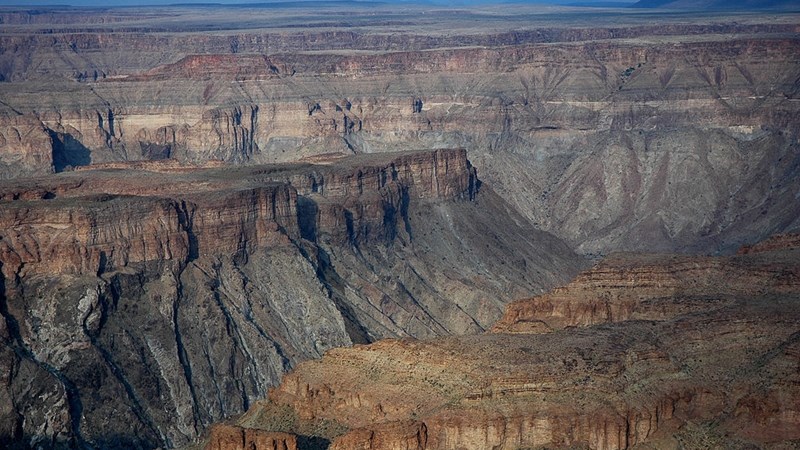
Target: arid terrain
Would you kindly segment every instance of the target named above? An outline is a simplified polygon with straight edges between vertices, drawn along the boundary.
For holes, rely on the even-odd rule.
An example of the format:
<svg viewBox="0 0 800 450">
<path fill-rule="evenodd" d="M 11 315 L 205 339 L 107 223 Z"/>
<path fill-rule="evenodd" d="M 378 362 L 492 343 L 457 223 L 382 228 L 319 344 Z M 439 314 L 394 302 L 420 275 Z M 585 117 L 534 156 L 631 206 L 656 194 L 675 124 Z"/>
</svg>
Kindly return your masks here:
<svg viewBox="0 0 800 450">
<path fill-rule="evenodd" d="M 48 177 L 0 183 L 0 267 L 4 276 L 4 392 L 4 433 L 17 439 L 50 439 L 99 447 L 140 445 L 148 447 L 186 444 L 212 422 L 243 411 L 300 361 L 321 356 L 327 349 L 391 337 L 427 337 L 476 333 L 490 327 L 501 315 L 507 302 L 565 282 L 586 263 L 559 239 L 530 225 L 496 194 L 479 183 L 463 149 L 360 155 L 325 162 L 243 167 L 183 167 L 163 162 L 139 163 L 130 167 L 120 163 Z"/>
<path fill-rule="evenodd" d="M 740 246 L 798 225 L 798 80 L 800 73 L 797 14 L 739 14 L 576 10 L 528 6 L 510 9 L 498 6 L 456 11 L 412 6 L 400 10 L 378 5 L 342 10 L 336 3 L 311 7 L 111 9 L 88 14 L 82 10 L 4 13 L 0 60 L 2 115 L 0 122 L 0 173 L 4 178 L 45 174 L 97 162 L 169 158 L 195 163 L 216 160 L 240 164 L 294 161 L 305 156 L 335 152 L 355 153 L 465 147 L 481 178 L 539 228 L 554 233 L 581 253 L 606 253 L 617 250 L 731 252 Z"/>
<path fill-rule="evenodd" d="M 207 448 L 216 450 L 249 448 L 250 442 L 278 441 L 290 448 L 307 440 L 306 432 L 331 442 L 331 449 L 509 449 L 532 448 L 650 449 L 663 448 L 797 448 L 800 438 L 800 235 L 782 236 L 778 245 L 731 257 L 704 257 L 624 254 L 608 258 L 567 285 L 543 296 L 514 302 L 490 333 L 425 341 L 387 340 L 371 345 L 330 351 L 320 360 L 300 364 L 264 402 L 258 402 L 234 424 L 213 427 Z"/>
<path fill-rule="evenodd" d="M 228 6 L 200 5 L 110 8 L 0 7 L 0 420 L 0 446 L 12 448 L 169 448 L 197 445 L 218 449 L 369 448 L 793 448 L 798 446 L 798 239 L 800 212 L 800 13 L 788 11 L 735 12 L 489 5 L 460 8 L 413 4 L 314 2 Z"/>
</svg>

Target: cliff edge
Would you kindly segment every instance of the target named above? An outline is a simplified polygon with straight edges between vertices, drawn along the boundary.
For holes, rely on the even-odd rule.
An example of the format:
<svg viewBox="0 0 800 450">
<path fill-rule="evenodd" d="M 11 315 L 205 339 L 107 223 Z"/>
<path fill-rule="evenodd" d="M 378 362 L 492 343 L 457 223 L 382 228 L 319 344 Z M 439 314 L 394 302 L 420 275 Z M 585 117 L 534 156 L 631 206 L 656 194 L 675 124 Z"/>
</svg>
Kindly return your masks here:
<svg viewBox="0 0 800 450">
<path fill-rule="evenodd" d="M 0 396 L 0 443 L 14 449 L 40 445 L 111 448 L 180 446 L 192 441 L 211 423 L 245 411 L 300 362 L 321 356 L 328 349 L 393 337 L 427 337 L 480 332 L 495 322 L 511 298 L 540 293 L 577 272 L 584 262 L 557 238 L 537 230 L 479 180 L 463 149 L 437 150 L 331 158 L 316 164 L 199 167 L 176 162 L 112 163 L 52 176 L 0 183 L 0 340 L 0 362 L 6 369 Z M 487 236 L 515 249 L 485 246 Z"/>
</svg>

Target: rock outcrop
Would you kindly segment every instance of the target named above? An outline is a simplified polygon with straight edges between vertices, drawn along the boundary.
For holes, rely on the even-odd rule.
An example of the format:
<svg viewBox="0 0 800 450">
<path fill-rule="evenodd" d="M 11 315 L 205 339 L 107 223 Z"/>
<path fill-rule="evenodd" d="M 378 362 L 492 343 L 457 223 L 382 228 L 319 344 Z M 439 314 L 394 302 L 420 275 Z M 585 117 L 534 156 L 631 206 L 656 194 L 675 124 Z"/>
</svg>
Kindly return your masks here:
<svg viewBox="0 0 800 450">
<path fill-rule="evenodd" d="M 320 4 L 319 9 L 248 9 L 244 24 L 218 9 L 202 10 L 218 19 L 209 31 L 190 6 L 163 11 L 106 10 L 92 14 L 8 12 L 9 28 L 0 35 L 0 94 L 7 110 L 0 118 L 0 131 L 10 143 L 0 147 L 0 178 L 64 170 L 85 164 L 170 158 L 192 163 L 220 160 L 242 164 L 287 162 L 326 153 L 366 153 L 427 148 L 464 147 L 483 170 L 482 177 L 527 218 L 586 254 L 607 254 L 613 251 L 732 253 L 739 247 L 798 227 L 798 85 L 800 48 L 797 15 L 721 16 L 712 23 L 673 16 L 659 18 L 659 26 L 637 15 L 603 16 L 587 27 L 581 12 L 549 14 L 525 8 L 512 12 L 459 11 L 446 15 L 414 8 L 402 11 L 353 8 L 349 13 L 354 22 L 337 20 L 338 12 Z M 319 11 L 331 12 L 320 26 Z M 386 18 L 401 15 L 403 26 Z M 144 28 L 137 13 L 153 25 Z"/>
<path fill-rule="evenodd" d="M 4 112 L 0 122 L 0 175 L 0 180 L 12 176 L 31 176 L 48 174 L 53 172 L 54 142 L 49 131 L 35 115 L 22 115 Z"/>
<path fill-rule="evenodd" d="M 800 248 L 800 234 L 796 233 L 786 233 L 772 236 L 765 240 L 752 245 L 744 246 L 736 253 L 741 255 L 746 254 L 768 252 L 791 248 Z"/>
<path fill-rule="evenodd" d="M 270 392 L 269 400 L 257 403 L 237 423 L 247 428 L 290 432 L 306 438 L 311 424 L 328 423 L 327 428 L 317 427 L 318 437 L 330 440 L 333 449 L 576 448 L 604 449 L 702 447 L 790 446 L 800 438 L 800 393 L 798 373 L 800 337 L 800 268 L 797 247 L 783 246 L 764 253 L 712 258 L 624 255 L 605 261 L 558 291 L 558 304 L 577 315 L 562 318 L 540 308 L 541 298 L 516 302 L 491 334 L 426 340 L 387 340 L 366 346 L 330 350 L 322 359 L 301 364 Z M 585 312 L 600 309 L 590 291 L 601 297 L 610 292 L 632 305 L 626 313 L 592 321 Z M 529 326 L 533 318 L 549 325 L 546 330 Z M 538 313 L 520 314 L 524 303 Z"/>
<path fill-rule="evenodd" d="M 685 15 L 603 14 L 587 24 L 583 11 L 542 12 L 537 6 L 441 11 L 424 6 L 340 5 L 193 6 L 83 10 L 63 7 L 0 10 L 0 395 L 0 447 L 174 447 L 189 443 L 213 423 L 251 409 L 234 425 L 214 429 L 216 447 L 455 448 L 593 447 L 749 445 L 797 441 L 797 250 L 789 250 L 800 227 L 799 21 L 796 14 L 716 15 L 714 21 Z M 559 289 L 586 265 L 573 251 L 597 257 L 617 251 L 645 251 L 662 256 L 614 255 Z M 327 352 L 322 361 L 303 364 L 262 402 L 286 372 Z"/>
<path fill-rule="evenodd" d="M 257 449 L 280 450 L 297 450 L 297 440 L 295 436 L 287 433 L 273 433 L 227 425 L 216 425 L 210 429 L 210 442 L 207 447 L 210 450 L 248 450 Z"/>
<path fill-rule="evenodd" d="M 211 423 L 246 410 L 298 362 L 317 357 L 329 349 L 389 337 L 426 337 L 482 331 L 499 318 L 506 301 L 544 291 L 584 264 L 565 244 L 528 224 L 486 186 L 482 186 L 463 149 L 332 158 L 321 164 L 196 167 L 175 162 L 113 163 L 52 176 L 0 183 L 0 314 L 4 381 L 0 394 L 0 443 L 13 447 L 74 445 L 101 448 L 176 446 L 190 442 Z M 292 446 L 292 440 L 216 430 L 217 441 Z M 515 258 L 508 261 L 509 248 L 481 246 L 487 236 L 515 245 Z"/>
<path fill-rule="evenodd" d="M 771 255 L 764 257 L 763 267 L 752 267 L 751 258 L 733 258 L 722 261 L 718 258 L 663 255 L 615 255 L 607 258 L 590 270 L 581 274 L 569 285 L 557 288 L 542 296 L 512 302 L 507 308 L 503 318 L 492 327 L 493 332 L 511 333 L 520 332 L 526 333 L 545 332 L 563 328 L 633 320 L 664 320 L 680 314 L 687 314 L 697 309 L 707 309 L 713 302 L 722 308 L 728 299 L 754 292 L 764 295 L 778 295 L 797 290 L 800 271 L 784 259 L 778 259 Z M 744 248 L 742 254 L 755 254 L 757 248 L 761 252 L 772 252 L 789 248 L 800 248 L 797 240 L 799 235 L 795 234 L 767 240 L 750 248 Z M 678 299 L 666 308 L 664 302 L 653 300 L 666 298 Z"/>
</svg>

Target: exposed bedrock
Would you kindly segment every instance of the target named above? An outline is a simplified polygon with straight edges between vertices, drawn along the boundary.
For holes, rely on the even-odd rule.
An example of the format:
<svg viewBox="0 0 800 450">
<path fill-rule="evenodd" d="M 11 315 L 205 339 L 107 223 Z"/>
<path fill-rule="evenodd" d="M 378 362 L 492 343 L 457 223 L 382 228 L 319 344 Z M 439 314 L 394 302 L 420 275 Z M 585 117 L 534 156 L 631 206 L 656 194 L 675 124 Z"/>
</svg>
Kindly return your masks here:
<svg viewBox="0 0 800 450">
<path fill-rule="evenodd" d="M 643 250 L 728 253 L 773 234 L 799 227 L 798 90 L 800 44 L 793 33 L 755 30 L 731 39 L 725 34 L 691 37 L 650 32 L 636 38 L 496 46 L 401 51 L 261 53 L 255 51 L 215 52 L 213 46 L 95 80 L 49 80 L 47 90 L 33 77 L 0 85 L 6 109 L 2 130 L 6 151 L 0 153 L 1 177 L 65 170 L 90 163 L 168 158 L 195 163 L 220 160 L 243 164 L 293 161 L 330 153 L 352 154 L 427 148 L 464 147 L 483 171 L 481 176 L 531 221 L 562 238 L 581 253 L 606 253 L 616 250 Z M 84 49 L 79 44 L 75 51 L 87 59 L 101 61 L 119 37 L 110 37 Z M 147 50 L 134 47 L 131 54 Z"/>
<path fill-rule="evenodd" d="M 352 156 L 315 164 L 201 168 L 177 165 L 169 161 L 109 166 L 0 183 L 0 259 L 4 384 L 0 390 L 1 442 L 12 447 L 76 445 L 100 448 L 185 445 L 211 423 L 246 410 L 298 362 L 317 357 L 330 348 L 389 337 L 427 337 L 483 331 L 499 318 L 507 301 L 540 293 L 574 275 L 583 263 L 561 240 L 535 229 L 486 186 L 481 186 L 463 149 Z M 508 244 L 484 246 L 487 238 Z"/>
<path fill-rule="evenodd" d="M 210 429 L 210 442 L 208 448 L 210 450 L 234 450 L 257 449 L 280 450 L 297 450 L 298 446 L 297 437 L 287 433 L 280 433 L 264 432 L 259 430 L 245 429 L 240 427 L 228 425 L 216 425 Z"/>
<path fill-rule="evenodd" d="M 760 295 L 778 295 L 796 291 L 800 285 L 800 273 L 798 267 L 775 253 L 776 249 L 798 248 L 797 235 L 788 238 L 768 240 L 746 250 L 745 254 L 725 259 L 693 256 L 653 255 L 641 256 L 624 254 L 610 256 L 591 269 L 582 273 L 568 285 L 554 289 L 542 296 L 514 301 L 507 308 L 503 318 L 493 326 L 492 331 L 502 333 L 529 333 L 548 332 L 569 327 L 583 327 L 603 323 L 636 320 L 661 320 L 713 306 L 723 308 L 734 298 L 756 292 Z M 673 299 L 668 304 L 659 299 Z M 795 252 L 787 255 L 796 256 Z"/>
<path fill-rule="evenodd" d="M 538 7 L 439 11 L 416 5 L 396 14 L 377 4 L 346 9 L 316 2 L 310 8 L 274 6 L 229 11 L 210 6 L 133 9 L 0 11 L 0 410 L 0 447 L 171 448 L 208 435 L 211 448 L 341 448 L 685 448 L 795 445 L 798 431 L 798 237 L 800 226 L 800 44 L 796 14 L 715 16 L 713 25 L 704 17 L 628 15 L 624 18 L 601 14 L 588 26 L 584 13 L 541 13 Z M 643 250 L 664 252 L 663 256 L 614 255 L 572 280 L 586 264 L 581 255 Z M 745 244 L 739 255 L 691 257 L 686 253 L 731 254 Z"/>
<path fill-rule="evenodd" d="M 41 175 L 52 173 L 54 169 L 54 142 L 48 130 L 36 116 L 30 114 L 22 115 L 14 114 L 4 115 L 0 122 L 0 174 L 0 178 L 19 177 Z"/>
<path fill-rule="evenodd" d="M 763 252 L 727 257 L 617 255 L 546 296 L 512 303 L 506 315 L 490 334 L 423 340 L 386 340 L 366 346 L 330 350 L 322 359 L 299 364 L 266 399 L 257 403 L 235 423 L 242 428 L 271 432 L 288 432 L 307 439 L 309 435 L 330 441 L 332 449 L 586 448 L 590 449 L 703 448 L 792 447 L 800 437 L 800 387 L 797 370 L 800 341 L 800 270 L 796 241 L 784 239 Z M 586 312 L 618 310 L 613 299 L 599 305 L 596 297 L 617 298 L 631 306 L 628 313 L 590 321 Z M 558 308 L 550 312 L 541 308 L 541 299 L 558 296 Z M 537 319 L 541 327 L 530 326 Z"/>
</svg>

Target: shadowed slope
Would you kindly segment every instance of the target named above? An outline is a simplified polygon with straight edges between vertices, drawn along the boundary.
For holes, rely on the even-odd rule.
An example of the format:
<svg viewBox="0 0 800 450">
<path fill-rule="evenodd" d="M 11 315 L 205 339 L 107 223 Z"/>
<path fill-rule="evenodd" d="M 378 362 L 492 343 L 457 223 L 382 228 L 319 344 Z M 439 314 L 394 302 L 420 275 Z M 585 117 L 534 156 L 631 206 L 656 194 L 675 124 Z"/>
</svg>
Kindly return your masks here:
<svg viewBox="0 0 800 450">
<path fill-rule="evenodd" d="M 536 229 L 480 182 L 463 149 L 329 158 L 321 163 L 241 167 L 198 167 L 170 161 L 110 164 L 48 177 L 0 183 L 0 266 L 3 276 L 0 362 L 9 368 L 0 396 L 0 406 L 8 425 L 0 429 L 0 443 L 18 447 L 82 442 L 99 449 L 185 445 L 210 423 L 244 411 L 297 363 L 319 356 L 329 348 L 390 337 L 426 337 L 480 332 L 496 321 L 511 296 L 533 295 L 564 281 L 584 263 L 560 240 Z M 514 249 L 482 245 L 486 236 L 517 243 Z"/>
<path fill-rule="evenodd" d="M 800 439 L 800 380 L 796 369 L 800 363 L 800 249 L 785 245 L 766 252 L 723 258 L 622 255 L 609 259 L 553 293 L 534 299 L 515 302 L 495 330 L 489 334 L 422 341 L 394 340 L 328 352 L 321 360 L 300 364 L 270 395 L 270 400 L 258 403 L 236 423 L 246 428 L 307 433 L 315 429 L 337 449 L 556 448 L 614 449 L 717 445 L 727 448 L 792 445 Z M 554 311 L 534 307 L 551 298 Z M 627 314 L 615 315 L 619 304 L 628 304 Z M 537 320 L 547 327 L 531 329 L 531 321 Z M 515 312 L 531 306 L 528 316 Z M 555 325 L 567 321 L 567 328 Z"/>
</svg>

